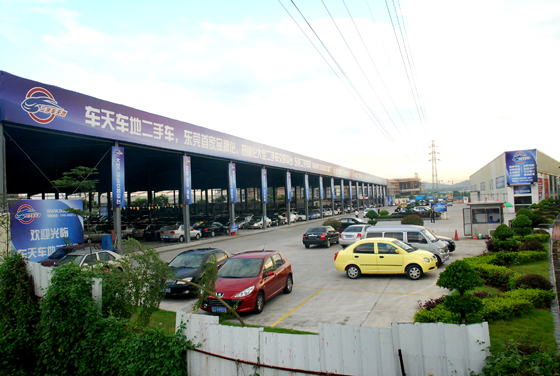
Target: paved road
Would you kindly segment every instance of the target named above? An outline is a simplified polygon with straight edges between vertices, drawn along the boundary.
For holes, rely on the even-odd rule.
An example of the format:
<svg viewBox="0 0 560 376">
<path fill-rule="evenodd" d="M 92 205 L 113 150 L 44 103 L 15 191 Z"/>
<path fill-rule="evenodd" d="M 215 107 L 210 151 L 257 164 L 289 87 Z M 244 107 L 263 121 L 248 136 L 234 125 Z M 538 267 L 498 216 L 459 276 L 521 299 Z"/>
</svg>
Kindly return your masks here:
<svg viewBox="0 0 560 376">
<path fill-rule="evenodd" d="M 305 249 L 301 241 L 302 235 L 311 225 L 321 223 L 318 220 L 311 223 L 303 223 L 264 230 L 246 230 L 236 237 L 220 237 L 194 242 L 187 246 L 183 245 L 162 246 L 157 249 L 165 261 L 171 260 L 176 254 L 185 249 L 210 245 L 234 253 L 258 249 L 272 249 L 281 251 L 292 264 L 294 279 L 294 288 L 291 294 L 278 296 L 269 301 L 261 315 L 247 314 L 242 317 L 249 324 L 290 328 L 314 332 L 318 332 L 319 322 L 357 326 L 380 327 L 390 328 L 392 322 L 411 322 L 418 307 L 418 301 L 424 301 L 449 292 L 435 285 L 442 268 L 424 275 L 422 279 L 415 281 L 410 280 L 403 275 L 365 275 L 356 280 L 351 280 L 342 272 L 337 271 L 333 266 L 334 253 L 342 248 L 336 244 L 328 248 L 315 248 Z M 454 237 L 456 229 L 460 238 L 457 242 L 457 249 L 452 255 L 449 262 L 464 257 L 480 254 L 486 248 L 483 240 L 473 240 L 462 236 L 462 209 L 466 205 L 455 205 L 449 208 L 447 220 L 439 220 L 434 224 L 430 224 L 428 219 L 424 225 L 436 234 Z M 194 300 L 190 298 L 165 298 L 159 308 L 175 311 L 179 309 L 190 311 Z"/>
</svg>

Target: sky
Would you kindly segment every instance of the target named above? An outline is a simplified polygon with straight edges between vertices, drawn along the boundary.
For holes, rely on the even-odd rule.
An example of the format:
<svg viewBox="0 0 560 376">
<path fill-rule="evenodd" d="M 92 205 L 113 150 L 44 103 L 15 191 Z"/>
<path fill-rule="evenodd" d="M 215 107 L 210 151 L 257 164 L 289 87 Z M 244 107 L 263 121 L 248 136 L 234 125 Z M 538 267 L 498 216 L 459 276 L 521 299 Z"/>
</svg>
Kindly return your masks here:
<svg viewBox="0 0 560 376">
<path fill-rule="evenodd" d="M 245 0 L 169 1 L 117 0 L 0 0 L 0 70 L 30 79 L 226 133 L 385 178 L 409 178 L 417 174 L 423 181 L 432 182 L 432 144 L 436 153 L 437 179 L 444 184 L 459 183 L 506 151 L 536 149 L 560 161 L 557 133 L 560 107 L 560 1 L 479 0 L 465 1 L 439 0 Z"/>
</svg>

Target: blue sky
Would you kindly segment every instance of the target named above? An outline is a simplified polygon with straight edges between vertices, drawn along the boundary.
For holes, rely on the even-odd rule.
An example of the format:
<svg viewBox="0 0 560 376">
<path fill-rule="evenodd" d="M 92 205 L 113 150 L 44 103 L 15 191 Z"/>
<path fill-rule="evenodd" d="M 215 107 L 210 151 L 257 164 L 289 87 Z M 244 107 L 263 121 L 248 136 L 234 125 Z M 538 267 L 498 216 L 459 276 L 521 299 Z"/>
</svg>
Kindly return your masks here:
<svg viewBox="0 0 560 376">
<path fill-rule="evenodd" d="M 405 27 L 410 55 L 400 54 L 384 0 L 323 0 L 335 23 L 320 0 L 294 1 L 335 58 L 334 63 L 289 1 L 112 1 L 0 0 L 0 70 L 104 99 L 253 140 L 386 178 L 409 177 L 417 172 L 424 181 L 431 181 L 430 147 L 432 139 L 438 146 L 438 178 L 446 182 L 463 180 L 506 150 L 537 149 L 560 161 L 555 135 L 559 125 L 560 81 L 560 1 L 475 0 L 468 2 L 436 0 L 395 2 L 401 25 Z M 363 98 L 363 103 L 349 91 L 337 64 Z M 280 4 L 285 6 L 325 57 L 320 55 Z M 408 82 L 411 74 L 420 96 L 414 97 Z M 413 63 L 414 72 L 405 72 L 402 60 Z M 394 8 L 390 14 L 398 29 Z"/>
</svg>

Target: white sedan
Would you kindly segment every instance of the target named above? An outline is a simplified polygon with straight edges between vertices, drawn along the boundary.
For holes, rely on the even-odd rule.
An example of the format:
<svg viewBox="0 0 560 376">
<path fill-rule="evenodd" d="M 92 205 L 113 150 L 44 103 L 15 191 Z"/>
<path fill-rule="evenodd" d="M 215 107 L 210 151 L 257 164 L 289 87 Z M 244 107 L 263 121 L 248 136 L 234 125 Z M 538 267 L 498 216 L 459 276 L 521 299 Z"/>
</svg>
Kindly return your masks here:
<svg viewBox="0 0 560 376">
<path fill-rule="evenodd" d="M 263 217 L 261 216 L 254 216 L 251 220 L 251 221 L 246 224 L 246 228 L 263 228 Z M 266 220 L 265 218 L 266 227 L 271 227 L 271 223 L 272 223 L 271 219 L 265 216 Z"/>
<path fill-rule="evenodd" d="M 160 237 L 164 242 L 169 241 L 173 241 L 184 242 L 185 238 L 184 225 L 171 225 L 163 228 L 160 232 Z M 190 235 L 191 239 L 200 239 L 201 235 L 201 231 L 194 229 L 190 231 Z"/>
</svg>

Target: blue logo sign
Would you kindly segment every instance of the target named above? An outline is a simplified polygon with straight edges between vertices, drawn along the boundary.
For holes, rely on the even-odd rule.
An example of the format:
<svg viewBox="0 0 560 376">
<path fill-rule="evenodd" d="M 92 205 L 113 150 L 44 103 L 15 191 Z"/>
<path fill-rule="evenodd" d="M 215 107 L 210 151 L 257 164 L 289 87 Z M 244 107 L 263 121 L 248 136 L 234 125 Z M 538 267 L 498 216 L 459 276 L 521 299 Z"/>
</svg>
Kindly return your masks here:
<svg viewBox="0 0 560 376">
<path fill-rule="evenodd" d="M 125 207 L 125 182 L 124 147 L 118 147 L 112 146 L 112 168 L 113 208 L 121 207 Z"/>
<path fill-rule="evenodd" d="M 39 87 L 34 87 L 28 91 L 26 98 L 21 104 L 22 109 L 27 112 L 34 121 L 41 124 L 49 124 L 56 116 L 65 117 L 67 113 L 67 111 L 59 105 L 52 94 L 46 89 Z"/>
</svg>

